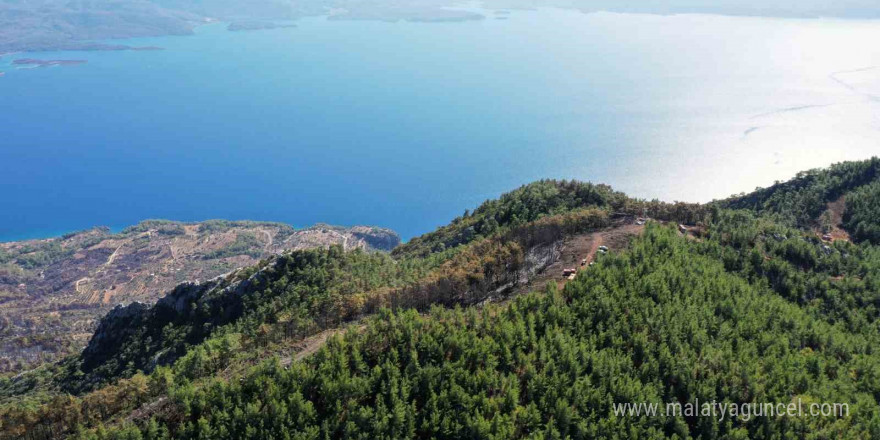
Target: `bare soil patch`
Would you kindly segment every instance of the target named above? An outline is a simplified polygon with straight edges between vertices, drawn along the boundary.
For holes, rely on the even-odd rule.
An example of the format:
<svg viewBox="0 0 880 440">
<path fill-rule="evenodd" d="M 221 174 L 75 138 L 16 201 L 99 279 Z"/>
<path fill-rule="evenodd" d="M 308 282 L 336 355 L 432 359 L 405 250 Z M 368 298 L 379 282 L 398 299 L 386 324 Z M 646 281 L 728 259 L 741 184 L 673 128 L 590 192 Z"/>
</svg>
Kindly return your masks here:
<svg viewBox="0 0 880 440">
<path fill-rule="evenodd" d="M 827 209 L 831 216 L 831 222 L 832 226 L 828 234 L 831 238 L 831 242 L 839 240 L 851 241 L 848 233 L 842 227 L 842 220 L 846 207 L 845 196 L 842 196 L 834 201 L 827 204 Z M 821 238 L 825 235 L 822 230 L 816 228 L 815 233 Z"/>
<path fill-rule="evenodd" d="M 617 221 L 611 227 L 594 232 L 573 236 L 564 241 L 559 258 L 534 277 L 529 283 L 516 289 L 512 294 L 513 295 L 541 289 L 549 282 L 556 282 L 558 287 L 562 288 L 568 280 L 563 274 L 564 269 L 573 269 L 577 271 L 588 270 L 590 263 L 594 262 L 600 246 L 606 246 L 609 251 L 619 251 L 627 247 L 633 238 L 641 234 L 644 229 L 645 225 L 636 224 L 634 218 L 625 218 Z"/>
</svg>

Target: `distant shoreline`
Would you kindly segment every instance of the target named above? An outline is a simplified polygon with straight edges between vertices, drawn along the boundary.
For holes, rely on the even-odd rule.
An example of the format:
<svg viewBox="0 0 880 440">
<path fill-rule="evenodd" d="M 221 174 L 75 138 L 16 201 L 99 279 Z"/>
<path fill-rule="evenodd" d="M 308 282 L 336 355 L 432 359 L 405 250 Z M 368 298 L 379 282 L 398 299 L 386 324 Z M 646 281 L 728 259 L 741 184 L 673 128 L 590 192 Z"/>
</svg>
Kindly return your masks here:
<svg viewBox="0 0 880 440">
<path fill-rule="evenodd" d="M 94 226 L 90 228 L 76 229 L 35 231 L 28 233 L 27 232 L 13 235 L 0 235 L 0 244 L 6 244 L 19 242 L 36 241 L 41 241 L 61 238 L 66 235 L 73 234 L 99 228 L 104 228 L 104 226 Z M 124 227 L 107 227 L 111 233 L 115 234 L 124 229 Z"/>
<path fill-rule="evenodd" d="M 355 225 L 347 226 L 320 222 L 305 226 L 298 227 L 291 223 L 280 221 L 256 220 L 232 220 L 212 218 L 201 220 L 187 221 L 149 218 L 141 220 L 135 223 L 113 226 L 97 225 L 89 227 L 60 230 L 49 230 L 37 231 L 12 235 L 0 235 L 0 245 L 33 241 L 41 241 L 52 240 L 96 230 L 104 229 L 111 235 L 120 234 L 125 230 L 143 224 L 153 222 L 164 222 L 183 225 L 195 225 L 213 222 L 223 222 L 233 224 L 272 225 L 289 227 L 295 230 L 302 230 L 317 227 L 337 228 L 348 229 L 364 225 Z M 392 230 L 381 226 L 370 226 L 382 229 Z"/>
<path fill-rule="evenodd" d="M 296 24 L 278 24 L 306 18 L 324 18 L 331 21 L 372 21 L 424 23 L 445 23 L 481 20 L 487 17 L 472 10 L 456 9 L 456 2 L 448 4 L 438 3 L 402 10 L 382 6 L 379 0 L 374 4 L 352 9 L 342 7 L 334 8 L 331 0 L 325 0 L 326 10 L 302 12 L 285 17 L 271 18 L 224 17 L 219 19 L 208 16 L 193 17 L 177 22 L 175 27 L 146 34 L 118 32 L 101 36 L 100 32 L 92 39 L 60 38 L 54 41 L 27 44 L 0 41 L 0 57 L 13 53 L 27 52 L 31 53 L 57 51 L 120 51 L 163 50 L 153 46 L 139 47 L 113 43 L 127 39 L 192 35 L 195 29 L 208 24 L 225 23 L 229 31 L 249 31 L 296 27 Z M 528 10 L 539 8 L 548 8 L 570 10 L 587 14 L 604 12 L 625 14 L 666 15 L 697 15 L 701 14 L 734 17 L 757 17 L 814 20 L 880 20 L 880 6 L 875 10 L 859 9 L 796 10 L 778 9 L 764 9 L 747 6 L 733 7 L 718 6 L 710 7 L 671 6 L 665 7 L 653 6 L 622 8 L 613 3 L 580 7 L 563 2 L 556 4 L 552 1 L 545 3 L 533 4 L 528 1 L 513 6 L 502 0 L 496 2 L 488 2 L 477 8 L 483 13 L 501 18 L 509 16 L 511 9 Z M 20 36 L 29 37 L 25 28 Z"/>
<path fill-rule="evenodd" d="M 25 50 L 0 54 L 0 56 L 24 53 L 29 53 L 34 54 L 42 52 L 107 52 L 130 51 L 160 51 L 165 49 L 157 46 L 132 46 L 121 44 L 100 44 L 84 42 L 83 44 L 62 44 L 58 46 L 47 46 L 34 49 Z M 129 37 L 133 39 L 138 37 Z M 167 36 L 175 36 L 173 35 L 164 35 Z M 120 38 L 123 40 L 128 38 Z"/>
<path fill-rule="evenodd" d="M 29 58 L 24 58 L 22 59 L 16 59 L 11 63 L 14 65 L 18 65 L 40 67 L 63 66 L 69 66 L 83 64 L 88 62 L 85 60 L 44 60 Z"/>
</svg>

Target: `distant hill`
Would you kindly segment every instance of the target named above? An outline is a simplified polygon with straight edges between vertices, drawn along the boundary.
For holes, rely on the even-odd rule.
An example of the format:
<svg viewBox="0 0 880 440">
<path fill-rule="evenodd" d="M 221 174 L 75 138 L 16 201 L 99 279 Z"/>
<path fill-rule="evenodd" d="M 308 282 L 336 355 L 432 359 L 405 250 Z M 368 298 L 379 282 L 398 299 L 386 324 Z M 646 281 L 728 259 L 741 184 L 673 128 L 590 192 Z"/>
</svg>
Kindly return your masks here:
<svg viewBox="0 0 880 440">
<path fill-rule="evenodd" d="M 107 44 L 98 40 L 136 37 L 191 34 L 195 26 L 213 21 L 246 22 L 296 19 L 309 16 L 328 16 L 333 19 L 434 22 L 476 20 L 483 18 L 480 14 L 450 7 L 461 3 L 449 0 L 367 0 L 355 2 L 344 0 L 251 0 L 243 1 L 221 0 L 129 0 L 63 1 L 59 0 L 31 1 L 1 0 L 0 5 L 0 55 L 6 52 L 52 50 L 124 50 L 133 48 L 123 44 Z M 498 10 L 555 7 L 591 12 L 602 11 L 664 14 L 683 13 L 706 13 L 755 16 L 877 18 L 880 14 L 880 7 L 872 0 L 808 0 L 783 4 L 754 0 L 724 0 L 711 2 L 691 0 L 640 1 L 624 2 L 604 0 L 488 0 L 482 4 L 485 8 Z M 259 28 L 272 28 L 272 24 L 264 23 Z"/>
<path fill-rule="evenodd" d="M 880 160 L 876 157 L 865 161 L 834 164 L 826 169 L 817 169 L 800 172 L 795 178 L 785 182 L 779 182 L 768 188 L 758 189 L 751 193 L 731 197 L 713 204 L 724 208 L 747 209 L 789 225 L 804 228 L 811 228 L 824 234 L 848 234 L 858 241 L 868 241 L 880 245 Z"/>
<path fill-rule="evenodd" d="M 401 241 L 395 232 L 386 229 L 358 226 L 350 228 L 320 225 L 298 230 L 280 223 L 213 220 L 199 223 L 186 223 L 151 219 L 114 234 L 105 228 L 97 228 L 48 239 L 0 243 L 0 359 L 0 371 L 7 371 L 54 358 L 82 348 L 94 330 L 95 320 L 116 305 L 134 302 L 153 303 L 175 286 L 186 281 L 207 280 L 241 267 L 252 266 L 263 258 L 286 251 L 340 245 L 347 249 L 390 251 Z"/>
</svg>

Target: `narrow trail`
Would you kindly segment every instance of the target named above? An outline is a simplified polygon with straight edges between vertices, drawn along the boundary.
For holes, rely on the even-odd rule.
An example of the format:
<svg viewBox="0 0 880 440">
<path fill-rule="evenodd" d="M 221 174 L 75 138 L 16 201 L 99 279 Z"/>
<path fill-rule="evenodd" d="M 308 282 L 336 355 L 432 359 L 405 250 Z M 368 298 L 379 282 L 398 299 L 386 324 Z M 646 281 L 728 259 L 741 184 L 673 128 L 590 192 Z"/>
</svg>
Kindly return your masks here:
<svg viewBox="0 0 880 440">
<path fill-rule="evenodd" d="M 108 290 L 102 293 L 98 291 L 91 292 L 87 302 L 91 304 L 101 302 L 105 304 L 109 304 L 113 293 Z M 122 243 L 111 253 L 106 262 L 99 267 L 94 273 L 94 277 L 105 271 L 114 261 L 125 244 L 126 243 Z M 77 281 L 76 289 L 79 294 L 79 281 Z M 83 279 L 88 279 L 87 277 Z"/>
<path fill-rule="evenodd" d="M 591 263 L 595 260 L 596 253 L 598 252 L 599 248 L 605 242 L 601 233 L 593 233 L 592 236 L 592 243 L 589 249 L 585 258 L 586 260 L 586 265 L 585 265 L 579 269 L 584 269 Z"/>
<path fill-rule="evenodd" d="M 114 260 L 117 256 L 119 252 L 124 245 L 125 244 L 120 244 L 108 258 L 108 260 L 103 264 L 102 269 L 107 267 L 112 264 Z"/>
<path fill-rule="evenodd" d="M 120 250 L 125 244 L 120 244 L 108 258 L 106 262 L 101 265 L 94 273 L 96 275 L 103 271 L 110 265 L 111 265 L 118 254 Z M 90 277 L 86 276 L 74 282 L 74 289 L 77 294 L 83 294 L 88 292 L 81 289 L 82 284 L 86 283 L 90 281 Z M 89 301 L 91 302 L 91 296 Z"/>
<path fill-rule="evenodd" d="M 317 352 L 326 342 L 329 338 L 335 335 L 340 334 L 345 330 L 337 328 L 331 330 L 325 331 L 303 341 L 305 346 L 293 356 L 293 361 L 299 361 Z"/>
<path fill-rule="evenodd" d="M 334 231 L 333 232 L 335 233 L 343 239 L 342 248 L 343 246 L 343 251 L 347 251 L 348 249 L 348 236 L 344 234 Z"/>
<path fill-rule="evenodd" d="M 256 230 L 262 233 L 266 236 L 266 239 L 267 243 L 264 247 L 264 252 L 269 252 L 271 247 L 274 243 L 274 240 L 272 235 L 269 231 L 262 229 L 261 229 Z"/>
<path fill-rule="evenodd" d="M 280 358 L 280 364 L 285 367 L 289 366 L 293 362 L 299 361 L 317 352 L 326 342 L 332 336 L 343 333 L 350 327 L 337 328 L 329 329 L 308 337 L 302 340 L 297 344 L 298 348 L 296 352 L 288 354 Z M 361 329 L 364 325 L 357 325 L 356 328 Z"/>
<path fill-rule="evenodd" d="M 343 250 L 343 251 L 347 251 L 348 249 L 348 236 L 344 234 L 340 233 L 336 231 L 328 231 L 342 238 L 343 242 L 342 244 Z"/>
<path fill-rule="evenodd" d="M 80 286 L 81 284 L 89 281 L 89 277 L 83 277 L 75 282 L 74 286 L 77 294 L 81 294 L 84 293 L 80 291 Z"/>
</svg>

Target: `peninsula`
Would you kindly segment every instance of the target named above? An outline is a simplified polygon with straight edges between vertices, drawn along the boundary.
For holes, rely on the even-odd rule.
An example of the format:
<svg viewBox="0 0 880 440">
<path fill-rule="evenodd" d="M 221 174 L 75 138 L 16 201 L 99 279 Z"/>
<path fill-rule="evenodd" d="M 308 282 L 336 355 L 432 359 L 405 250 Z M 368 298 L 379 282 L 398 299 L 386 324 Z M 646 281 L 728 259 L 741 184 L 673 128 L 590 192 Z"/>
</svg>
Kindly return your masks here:
<svg viewBox="0 0 880 440">
<path fill-rule="evenodd" d="M 241 267 L 254 265 L 261 259 L 287 251 L 339 245 L 348 250 L 388 251 L 400 243 L 399 235 L 388 229 L 359 226 L 348 228 L 320 224 L 300 230 L 281 223 L 214 220 L 196 223 L 149 220 L 113 234 L 107 228 L 99 227 L 54 238 L 0 243 L 0 360 L 0 372 L 15 371 L 81 350 L 93 331 L 98 318 L 117 305 L 134 301 L 151 304 L 179 283 L 189 280 L 207 280 Z"/>
</svg>

